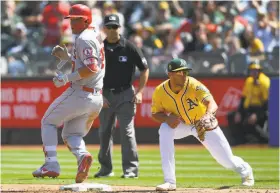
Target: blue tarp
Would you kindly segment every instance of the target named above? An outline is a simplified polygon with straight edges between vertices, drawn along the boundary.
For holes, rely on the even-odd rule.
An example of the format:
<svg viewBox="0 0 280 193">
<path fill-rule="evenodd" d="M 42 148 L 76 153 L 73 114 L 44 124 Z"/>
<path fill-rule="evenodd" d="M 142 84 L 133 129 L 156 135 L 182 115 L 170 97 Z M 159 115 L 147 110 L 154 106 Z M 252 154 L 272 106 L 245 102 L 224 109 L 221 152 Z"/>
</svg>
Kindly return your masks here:
<svg viewBox="0 0 280 193">
<path fill-rule="evenodd" d="M 271 78 L 270 94 L 269 103 L 269 119 L 268 117 L 269 123 L 269 145 L 272 146 L 279 146 L 279 78 L 277 77 L 275 78 Z"/>
</svg>

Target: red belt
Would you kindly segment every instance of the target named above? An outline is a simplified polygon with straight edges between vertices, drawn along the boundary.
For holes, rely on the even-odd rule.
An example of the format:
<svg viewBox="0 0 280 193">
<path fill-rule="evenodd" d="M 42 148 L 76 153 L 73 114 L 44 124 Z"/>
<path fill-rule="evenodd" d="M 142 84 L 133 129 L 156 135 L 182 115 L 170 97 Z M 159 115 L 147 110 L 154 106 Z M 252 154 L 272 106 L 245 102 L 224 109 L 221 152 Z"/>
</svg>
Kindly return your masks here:
<svg viewBox="0 0 280 193">
<path fill-rule="evenodd" d="M 84 86 L 80 86 L 79 88 L 84 91 L 92 93 L 98 93 L 102 94 L 102 90 L 96 90 L 93 88 L 88 87 Z M 70 87 L 74 89 L 78 87 L 74 86 L 73 86 L 71 83 Z"/>
<path fill-rule="evenodd" d="M 82 86 L 82 90 L 87 92 L 94 93 L 98 93 L 102 94 L 102 90 L 100 90 L 98 91 L 93 88 L 88 87 L 84 86 Z"/>
</svg>

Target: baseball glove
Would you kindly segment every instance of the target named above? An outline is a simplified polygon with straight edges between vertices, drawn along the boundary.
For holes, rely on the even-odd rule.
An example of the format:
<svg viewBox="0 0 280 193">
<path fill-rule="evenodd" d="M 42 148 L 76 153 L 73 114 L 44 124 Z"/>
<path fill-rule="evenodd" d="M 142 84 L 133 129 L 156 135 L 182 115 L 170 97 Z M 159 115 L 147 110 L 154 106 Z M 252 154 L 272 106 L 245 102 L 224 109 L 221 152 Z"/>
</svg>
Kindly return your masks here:
<svg viewBox="0 0 280 193">
<path fill-rule="evenodd" d="M 206 131 L 210 131 L 215 129 L 218 125 L 218 121 L 215 116 L 211 113 L 206 113 L 195 123 L 195 127 L 197 131 L 198 137 L 201 140 L 199 141 L 204 141 L 205 139 L 205 135 Z"/>
</svg>

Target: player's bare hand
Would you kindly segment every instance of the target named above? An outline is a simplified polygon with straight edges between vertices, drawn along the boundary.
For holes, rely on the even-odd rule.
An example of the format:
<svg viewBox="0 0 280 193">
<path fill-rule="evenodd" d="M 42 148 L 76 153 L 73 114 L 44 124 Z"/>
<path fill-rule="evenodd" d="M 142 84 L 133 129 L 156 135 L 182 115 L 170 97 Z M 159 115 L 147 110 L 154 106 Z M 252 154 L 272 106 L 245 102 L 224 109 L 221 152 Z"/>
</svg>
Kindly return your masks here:
<svg viewBox="0 0 280 193">
<path fill-rule="evenodd" d="M 180 124 L 181 120 L 181 118 L 176 115 L 171 113 L 168 117 L 166 121 L 166 122 L 170 127 L 174 129 Z"/>
<path fill-rule="evenodd" d="M 63 45 L 63 47 L 60 46 L 58 45 L 54 47 L 51 54 L 55 56 L 61 60 L 67 60 L 71 59 L 69 57 L 68 51 L 65 45 Z"/>
<path fill-rule="evenodd" d="M 240 123 L 241 119 L 241 114 L 238 112 L 236 112 L 234 118 L 234 122 L 236 123 Z"/>
<path fill-rule="evenodd" d="M 256 113 L 254 113 L 250 115 L 248 119 L 248 123 L 252 125 L 254 125 L 257 121 L 257 117 Z"/>
<path fill-rule="evenodd" d="M 109 108 L 110 106 L 110 104 L 108 100 L 103 96 L 103 108 Z"/>
<path fill-rule="evenodd" d="M 142 93 L 138 92 L 140 93 L 136 93 L 133 98 L 132 101 L 134 103 L 138 104 L 142 103 Z"/>
</svg>

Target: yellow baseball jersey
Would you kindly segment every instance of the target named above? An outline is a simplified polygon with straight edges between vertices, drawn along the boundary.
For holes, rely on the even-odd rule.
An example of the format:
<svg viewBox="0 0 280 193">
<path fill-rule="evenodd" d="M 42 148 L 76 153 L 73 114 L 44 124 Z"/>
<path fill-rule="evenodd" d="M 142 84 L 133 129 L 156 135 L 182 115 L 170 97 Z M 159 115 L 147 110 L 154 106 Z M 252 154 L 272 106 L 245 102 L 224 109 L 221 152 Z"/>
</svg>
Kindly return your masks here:
<svg viewBox="0 0 280 193">
<path fill-rule="evenodd" d="M 262 72 L 259 76 L 258 80 L 258 84 L 254 84 L 254 80 L 252 77 L 248 77 L 245 82 L 245 85 L 244 85 L 242 94 L 245 99 L 243 105 L 244 108 L 248 108 L 250 106 L 261 106 L 268 100 L 270 84 L 270 79 L 263 73 Z"/>
<path fill-rule="evenodd" d="M 194 122 L 200 119 L 202 115 L 204 115 L 206 111 L 206 106 L 202 103 L 206 98 L 212 96 L 208 89 L 199 81 L 192 77 L 188 77 L 185 84 L 183 89 L 177 94 L 172 91 L 169 85 L 169 80 L 165 81 L 158 86 L 156 88 L 153 94 L 151 110 L 152 114 L 158 113 L 159 112 L 163 112 L 167 114 L 172 113 L 180 117 L 184 120 L 186 124 L 194 124 Z"/>
</svg>

